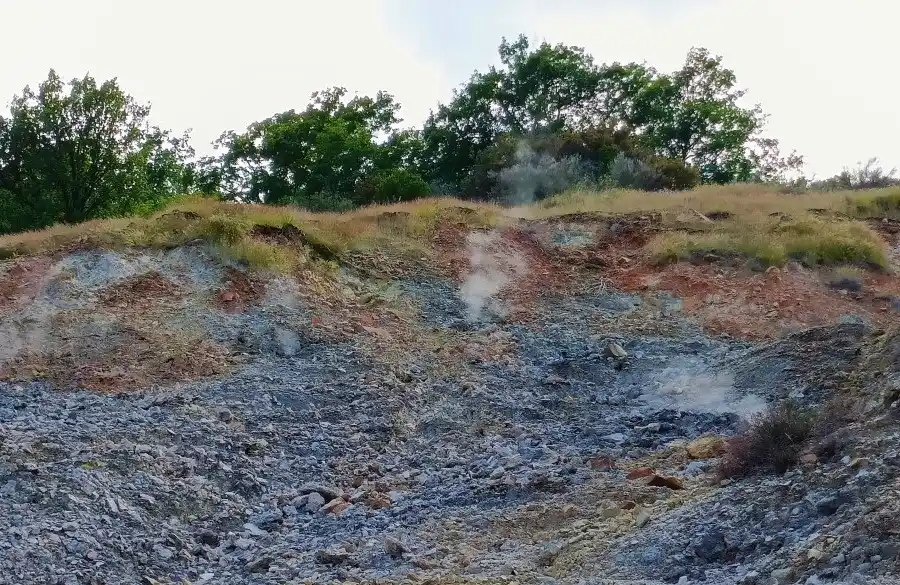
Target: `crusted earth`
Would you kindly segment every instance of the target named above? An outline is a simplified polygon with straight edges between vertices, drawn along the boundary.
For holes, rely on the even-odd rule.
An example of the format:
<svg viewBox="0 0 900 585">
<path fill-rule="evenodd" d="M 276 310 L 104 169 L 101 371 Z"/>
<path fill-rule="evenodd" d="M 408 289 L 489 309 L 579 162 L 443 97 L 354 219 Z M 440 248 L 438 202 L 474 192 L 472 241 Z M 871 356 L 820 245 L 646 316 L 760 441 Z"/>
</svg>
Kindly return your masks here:
<svg viewBox="0 0 900 585">
<path fill-rule="evenodd" d="M 435 233 L 436 259 L 409 271 L 399 263 L 358 259 L 333 269 L 273 277 L 223 263 L 201 244 L 161 251 L 79 251 L 7 261 L 0 273 L 0 584 L 16 584 L 404 582 L 427 583 L 892 583 L 900 572 L 900 416 L 900 339 L 890 327 L 900 314 L 895 277 L 873 274 L 857 293 L 833 289 L 800 265 L 766 272 L 706 263 L 655 267 L 639 252 L 655 225 L 652 215 L 611 221 L 574 217 L 473 234 L 457 225 Z M 715 472 L 721 444 L 771 403 L 789 397 L 809 406 L 829 404 L 843 397 L 847 418 L 790 472 L 722 481 Z"/>
</svg>

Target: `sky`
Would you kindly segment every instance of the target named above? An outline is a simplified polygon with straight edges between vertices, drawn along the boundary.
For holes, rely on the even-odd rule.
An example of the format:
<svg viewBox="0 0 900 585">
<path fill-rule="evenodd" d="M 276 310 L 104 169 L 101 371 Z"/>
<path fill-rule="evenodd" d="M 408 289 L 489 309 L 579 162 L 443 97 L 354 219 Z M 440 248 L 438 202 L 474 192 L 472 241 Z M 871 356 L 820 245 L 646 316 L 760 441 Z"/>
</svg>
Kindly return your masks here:
<svg viewBox="0 0 900 585">
<path fill-rule="evenodd" d="M 89 73 L 99 80 L 115 77 L 138 101 L 151 103 L 153 123 L 177 131 L 192 128 L 197 151 L 209 152 L 209 143 L 225 130 L 245 128 L 249 123 L 288 109 L 305 107 L 313 90 L 339 85 L 364 95 L 387 89 L 403 106 L 402 114 L 409 125 L 416 125 L 474 71 L 496 63 L 499 40 L 523 33 L 533 40 L 582 46 L 600 62 L 645 62 L 663 71 L 677 70 L 691 46 L 702 46 L 723 57 L 752 103 L 759 103 L 770 116 L 767 133 L 781 141 L 783 151 L 797 150 L 807 161 L 806 173 L 822 178 L 875 156 L 887 167 L 900 166 L 900 45 L 895 41 L 900 8 L 894 0 L 456 0 L 449 2 L 425 0 L 254 0 L 250 3 L 231 0 L 0 0 L 0 104 L 5 104 L 26 85 L 36 86 L 52 67 L 66 80 Z"/>
</svg>

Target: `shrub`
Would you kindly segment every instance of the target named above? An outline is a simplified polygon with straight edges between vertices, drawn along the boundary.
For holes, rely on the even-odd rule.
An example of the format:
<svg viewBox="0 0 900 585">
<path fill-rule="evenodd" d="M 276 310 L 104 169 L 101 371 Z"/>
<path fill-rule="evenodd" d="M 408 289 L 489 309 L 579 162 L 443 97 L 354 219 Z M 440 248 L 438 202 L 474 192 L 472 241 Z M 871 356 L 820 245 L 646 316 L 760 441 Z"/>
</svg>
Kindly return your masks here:
<svg viewBox="0 0 900 585">
<path fill-rule="evenodd" d="M 814 181 L 810 183 L 810 188 L 824 191 L 870 189 L 888 187 L 900 185 L 900 179 L 896 178 L 897 168 L 886 170 L 878 163 L 878 158 L 871 158 L 865 163 L 858 163 L 856 168 L 852 169 L 845 168 L 842 172 L 830 178 L 820 181 Z"/>
<path fill-rule="evenodd" d="M 812 436 L 816 427 L 818 417 L 815 411 L 800 406 L 793 401 L 787 400 L 769 408 L 769 410 L 754 417 L 744 432 L 728 441 L 726 454 L 719 463 L 719 475 L 725 478 L 740 477 L 768 471 L 783 473 L 796 465 L 803 450 Z"/>
<path fill-rule="evenodd" d="M 574 156 L 557 159 L 545 154 L 536 154 L 527 149 L 517 154 L 516 163 L 499 171 L 498 176 L 501 198 L 505 202 L 511 204 L 525 204 L 564 192 L 580 183 L 588 182 L 592 179 L 593 173 L 589 166 L 579 158 Z"/>
<path fill-rule="evenodd" d="M 408 169 L 395 168 L 375 173 L 368 177 L 364 178 L 356 188 L 355 199 L 358 204 L 363 205 L 374 203 L 394 203 L 408 201 L 423 197 L 430 194 L 430 187 L 418 172 Z"/>
<path fill-rule="evenodd" d="M 335 194 L 328 191 L 323 191 L 313 195 L 301 194 L 294 197 L 292 203 L 297 206 L 313 212 L 338 212 L 347 211 L 355 207 L 353 201 L 347 198 Z"/>
<path fill-rule="evenodd" d="M 660 188 L 670 190 L 685 190 L 692 189 L 700 184 L 700 173 L 695 167 L 689 166 L 678 160 L 662 157 L 655 157 L 650 159 L 649 163 L 661 177 L 662 184 Z"/>
<path fill-rule="evenodd" d="M 643 190 L 659 190 L 663 183 L 662 175 L 649 165 L 639 160 L 629 157 L 621 152 L 614 160 L 610 168 L 609 173 L 616 184 L 621 187 Z"/>
</svg>

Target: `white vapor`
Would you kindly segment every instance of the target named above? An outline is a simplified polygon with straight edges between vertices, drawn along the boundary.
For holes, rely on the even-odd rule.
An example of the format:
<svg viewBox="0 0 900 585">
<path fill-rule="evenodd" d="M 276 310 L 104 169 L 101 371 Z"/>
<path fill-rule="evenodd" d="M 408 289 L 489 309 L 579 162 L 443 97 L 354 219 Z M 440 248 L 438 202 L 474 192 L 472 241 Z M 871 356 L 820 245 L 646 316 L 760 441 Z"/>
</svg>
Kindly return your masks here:
<svg viewBox="0 0 900 585">
<path fill-rule="evenodd" d="M 498 313 L 499 307 L 489 306 L 494 297 L 508 284 L 528 273 L 528 269 L 522 257 L 514 252 L 505 252 L 499 248 L 500 234 L 494 230 L 489 232 L 471 232 L 467 238 L 467 249 L 470 263 L 469 270 L 460 287 L 460 298 L 466 304 L 469 320 L 480 320 L 488 309 Z"/>
</svg>

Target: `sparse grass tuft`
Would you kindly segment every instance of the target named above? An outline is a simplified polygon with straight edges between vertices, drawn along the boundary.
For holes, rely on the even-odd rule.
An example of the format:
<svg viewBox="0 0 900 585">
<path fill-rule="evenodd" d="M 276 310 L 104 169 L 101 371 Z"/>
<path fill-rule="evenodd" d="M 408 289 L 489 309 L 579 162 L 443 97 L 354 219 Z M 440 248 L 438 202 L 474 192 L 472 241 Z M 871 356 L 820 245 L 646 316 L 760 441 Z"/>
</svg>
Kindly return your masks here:
<svg viewBox="0 0 900 585">
<path fill-rule="evenodd" d="M 280 247 L 251 239 L 244 238 L 232 244 L 220 246 L 217 248 L 222 256 L 243 264 L 253 269 L 270 270 L 276 272 L 287 272 L 297 264 L 298 259 L 294 257 L 286 250 Z"/>
<path fill-rule="evenodd" d="M 207 218 L 203 218 L 195 228 L 196 235 L 212 243 L 227 246 L 235 245 L 247 236 L 251 226 L 243 217 L 236 217 L 218 213 Z"/>
<path fill-rule="evenodd" d="M 854 266 L 838 266 L 823 273 L 822 280 L 829 288 L 854 292 L 861 291 L 865 282 L 866 271 Z"/>
<path fill-rule="evenodd" d="M 788 257 L 800 261 L 809 266 L 832 266 L 844 264 L 867 268 L 886 269 L 890 266 L 885 244 L 881 238 L 866 225 L 852 222 L 831 222 L 820 220 L 808 220 L 805 231 L 798 232 L 782 231 L 782 242 Z"/>
<path fill-rule="evenodd" d="M 647 249 L 657 263 L 666 263 L 694 259 L 708 255 L 725 256 L 735 256 L 759 260 L 764 266 L 781 265 L 786 261 L 785 251 L 781 246 L 757 232 L 733 235 L 725 232 L 693 233 L 682 231 L 663 233 L 648 244 Z"/>
<path fill-rule="evenodd" d="M 744 432 L 728 441 L 726 453 L 719 463 L 719 475 L 724 478 L 741 477 L 763 472 L 772 472 L 783 473 L 797 464 L 801 454 L 814 433 L 819 415 L 814 411 L 800 406 L 789 399 L 773 406 L 767 411 L 756 416 Z"/>
</svg>

